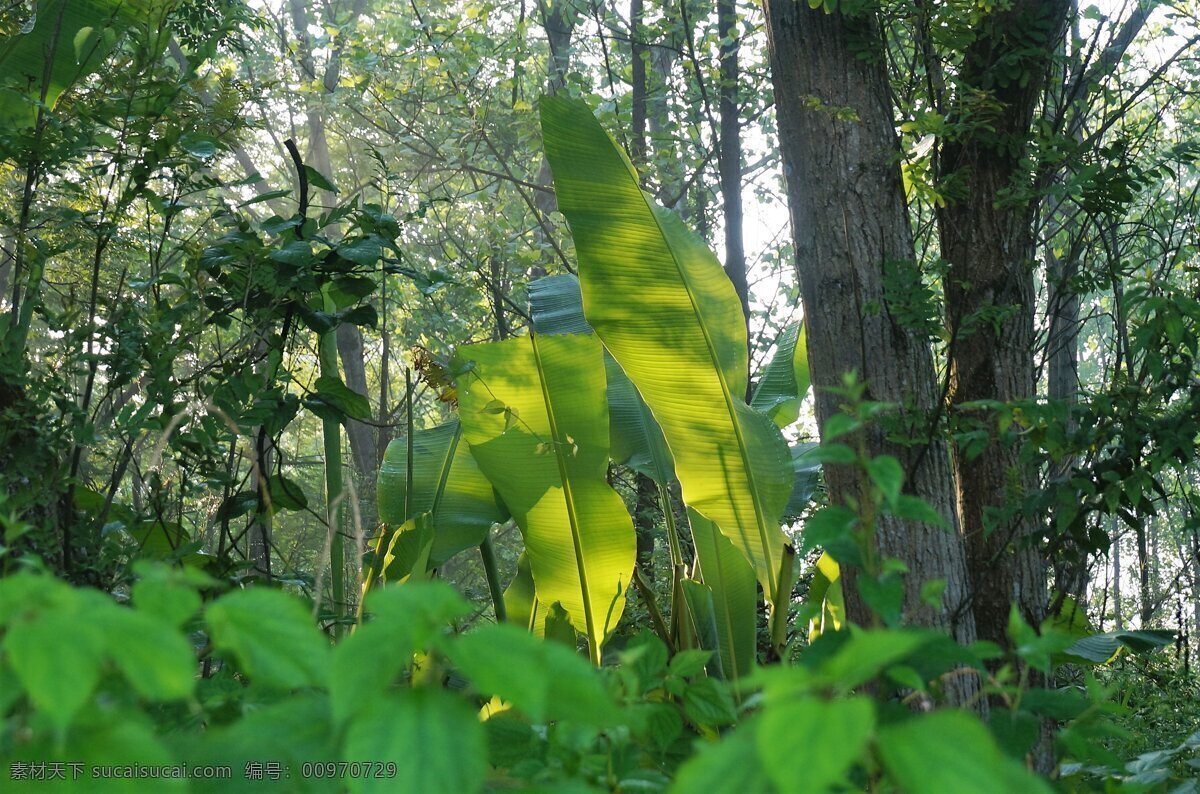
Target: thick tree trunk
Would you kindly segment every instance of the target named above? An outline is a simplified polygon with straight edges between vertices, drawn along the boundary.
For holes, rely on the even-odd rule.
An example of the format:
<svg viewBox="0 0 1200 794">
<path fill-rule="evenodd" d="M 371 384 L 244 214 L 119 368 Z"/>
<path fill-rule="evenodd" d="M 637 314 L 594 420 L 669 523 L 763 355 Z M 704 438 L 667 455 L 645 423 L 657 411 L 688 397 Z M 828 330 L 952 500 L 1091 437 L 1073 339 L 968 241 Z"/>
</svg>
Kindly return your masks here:
<svg viewBox="0 0 1200 794">
<path fill-rule="evenodd" d="M 959 93 L 950 115 L 973 126 L 943 142 L 941 187 L 948 203 L 937 212 L 942 255 L 950 264 L 945 287 L 950 342 L 950 400 L 959 423 L 978 421 L 990 436 L 983 450 L 954 449 L 959 518 L 967 543 L 972 584 L 972 605 L 979 637 L 1006 645 L 1010 605 L 1015 601 L 1027 622 L 1037 627 L 1047 609 L 1045 562 L 1037 542 L 1040 529 L 1034 517 L 1020 513 L 1018 504 L 1034 483 L 1019 459 L 1019 449 L 998 439 L 993 415 L 964 404 L 990 400 L 1006 402 L 1033 398 L 1034 237 L 1033 222 L 1036 205 L 1022 171 L 1033 116 L 1070 0 L 1018 0 L 991 13 L 979 37 L 967 49 L 958 74 Z M 1021 75 L 1005 75 L 1002 67 L 1020 67 Z M 989 108 L 981 120 L 979 108 Z"/>
<path fill-rule="evenodd" d="M 898 166 L 899 149 L 878 28 L 873 16 L 849 19 L 840 12 L 827 13 L 790 0 L 767 0 L 766 7 L 781 151 L 785 169 L 818 419 L 822 425 L 837 412 L 840 398 L 830 390 L 841 386 L 844 373 L 853 373 L 867 386 L 867 398 L 900 405 L 898 420 L 922 436 L 917 445 L 892 444 L 881 430 L 873 429 L 866 440 L 869 453 L 896 455 L 907 472 L 905 491 L 925 498 L 950 525 L 955 527 L 954 494 L 946 446 L 926 433 L 940 400 L 928 340 L 900 323 L 890 312 L 883 285 L 885 262 L 914 259 L 914 246 Z M 976 638 L 971 614 L 959 608 L 966 602 L 967 586 L 964 550 L 957 532 L 882 516 L 876 534 L 881 553 L 904 560 L 909 569 L 905 606 L 909 622 L 946 628 L 963 642 Z M 829 466 L 825 472 L 832 502 L 844 503 L 860 494 L 863 485 L 849 467 Z M 934 578 L 947 581 L 942 604 L 934 609 L 920 599 L 921 584 Z M 850 619 L 861 622 L 869 618 L 847 570 L 845 591 Z M 879 58 L 862 58 L 865 42 L 872 43 Z"/>
</svg>

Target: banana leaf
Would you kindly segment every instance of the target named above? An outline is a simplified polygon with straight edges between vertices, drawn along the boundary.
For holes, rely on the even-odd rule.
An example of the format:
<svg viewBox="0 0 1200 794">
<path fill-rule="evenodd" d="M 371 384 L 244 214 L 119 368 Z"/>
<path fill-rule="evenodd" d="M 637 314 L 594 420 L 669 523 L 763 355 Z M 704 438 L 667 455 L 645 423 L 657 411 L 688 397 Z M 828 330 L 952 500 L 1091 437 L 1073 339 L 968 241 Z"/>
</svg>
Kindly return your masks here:
<svg viewBox="0 0 1200 794">
<path fill-rule="evenodd" d="M 1120 630 L 1104 633 L 1098 633 L 1079 639 L 1064 651 L 1064 656 L 1071 662 L 1109 663 L 1122 651 L 1138 655 L 1145 654 L 1170 645 L 1176 638 L 1176 633 L 1172 630 L 1156 629 L 1144 629 L 1140 630 Z"/>
<path fill-rule="evenodd" d="M 810 643 L 823 633 L 839 630 L 844 622 L 845 609 L 839 564 L 827 553 L 823 553 L 816 563 L 807 599 L 813 617 L 809 620 L 808 637 Z"/>
<path fill-rule="evenodd" d="M 456 353 L 456 370 L 464 373 L 459 380 L 460 416 L 465 437 L 481 470 L 495 487 L 523 533 L 538 600 L 546 604 L 560 603 L 574 627 L 588 638 L 592 661 L 599 663 L 601 646 L 620 620 L 635 561 L 635 536 L 632 521 L 620 496 L 608 485 L 609 433 L 602 351 L 598 338 L 590 335 L 544 336 L 535 335 L 466 347 Z"/>
<path fill-rule="evenodd" d="M 522 552 L 517 561 L 517 572 L 503 596 L 509 622 L 525 627 L 537 637 L 555 640 L 574 647 L 576 642 L 576 634 L 565 614 L 558 604 L 548 606 L 537 599 L 527 552 Z"/>
<path fill-rule="evenodd" d="M 409 497 L 406 511 L 407 464 L 408 443 L 406 437 L 397 438 L 388 445 L 378 479 L 377 496 L 380 521 L 398 527 L 411 517 L 428 512 L 434 535 L 429 564 L 436 568 L 461 551 L 479 546 L 493 524 L 507 521 L 508 512 L 463 442 L 460 421 L 456 418 L 440 426 L 415 431 L 413 441 L 413 492 Z"/>
<path fill-rule="evenodd" d="M 782 429 L 798 421 L 800 407 L 810 388 L 810 378 L 807 355 L 805 330 L 802 322 L 789 325 L 779 337 L 775 354 L 763 372 L 751 400 L 752 407 L 766 414 Z"/>
<path fill-rule="evenodd" d="M 674 479 L 674 465 L 661 430 L 630 380 L 610 354 L 605 350 L 604 359 L 610 415 L 610 456 L 614 463 L 628 466 L 665 486 Z M 543 334 L 593 333 L 584 316 L 579 281 L 573 274 L 547 276 L 531 282 L 528 289 L 532 321 L 537 332 Z"/>
<path fill-rule="evenodd" d="M 792 458 L 794 474 L 793 488 L 786 506 L 784 515 L 790 519 L 798 518 L 808 506 L 819 484 L 821 465 L 813 454 L 819 445 L 814 443 L 803 443 L 790 447 L 790 453 Z"/>
<path fill-rule="evenodd" d="M 693 510 L 713 522 L 753 566 L 769 601 L 777 591 L 784 536 L 778 524 L 792 489 L 794 474 L 787 446 L 777 426 L 745 403 L 748 365 L 746 331 L 736 292 L 713 253 L 672 212 L 655 205 L 641 190 L 632 164 L 582 102 L 559 97 L 542 97 L 540 113 L 547 156 L 553 170 L 559 207 L 569 222 L 576 248 L 585 315 L 592 328 L 637 388 L 661 428 L 673 457 L 684 500 Z"/>
<path fill-rule="evenodd" d="M 432 568 L 430 560 L 435 537 L 435 532 L 429 513 L 419 513 L 396 528 L 388 540 L 382 561 L 381 576 L 382 581 L 393 583 L 423 579 Z"/>
<path fill-rule="evenodd" d="M 689 523 L 699 565 L 700 578 L 714 593 L 711 605 L 715 626 L 718 652 L 724 676 L 732 680 L 748 674 L 753 666 L 756 654 L 756 623 L 753 619 L 757 602 L 755 573 L 745 558 L 717 529 L 711 521 L 689 508 Z"/>
</svg>

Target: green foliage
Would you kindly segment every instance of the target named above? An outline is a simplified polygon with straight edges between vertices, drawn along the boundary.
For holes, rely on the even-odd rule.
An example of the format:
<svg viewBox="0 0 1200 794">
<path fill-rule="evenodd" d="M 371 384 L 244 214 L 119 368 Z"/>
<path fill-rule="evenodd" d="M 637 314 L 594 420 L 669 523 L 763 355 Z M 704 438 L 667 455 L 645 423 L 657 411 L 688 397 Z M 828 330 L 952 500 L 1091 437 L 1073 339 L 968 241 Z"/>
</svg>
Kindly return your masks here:
<svg viewBox="0 0 1200 794">
<path fill-rule="evenodd" d="M 52 0 L 37 4 L 19 33 L 7 37 L 0 49 L 0 66 L 9 85 L 0 85 L 0 126 L 11 128 L 33 125 L 38 116 L 38 105 L 51 108 L 65 90 L 97 69 L 122 34 L 137 16 L 150 12 L 150 0 Z"/>
<path fill-rule="evenodd" d="M 543 124 L 560 204 L 574 234 L 580 274 L 523 282 L 529 272 L 572 265 L 539 198 L 504 196 L 495 173 L 526 191 L 536 173 L 513 174 L 537 130 L 526 96 L 540 56 L 502 8 L 470 4 L 421 20 L 374 8 L 368 24 L 315 10 L 298 37 L 339 63 L 333 90 L 307 65 L 293 74 L 241 42 L 238 64 L 215 59 L 222 31 L 248 13 L 232 0 L 151 4 L 46 1 L 32 26 L 0 44 L 0 159 L 11 199 L 0 204 L 0 233 L 20 278 L 0 322 L 0 564 L 0 756 L 5 762 L 234 763 L 234 781 L 156 780 L 155 790 L 612 791 L 1045 790 L 1027 770 L 1044 719 L 1056 719 L 1063 788 L 1168 788 L 1195 768 L 1194 680 L 1162 661 L 1171 633 L 1011 623 L 1013 654 L 904 628 L 904 570 L 873 547 L 876 515 L 938 524 L 939 515 L 906 488 L 901 463 L 855 448 L 881 409 L 847 386 L 847 412 L 824 429 L 828 444 L 783 446 L 809 388 L 803 325 L 787 324 L 747 406 L 747 340 L 733 292 L 708 247 L 641 189 L 654 187 L 705 227 L 707 138 L 699 123 L 657 130 L 641 177 L 581 101 L 547 100 Z M 1012 509 L 1052 515 L 1051 544 L 1069 539 L 1086 552 L 1109 547 L 1096 517 L 1113 512 L 1140 533 L 1194 460 L 1198 308 L 1192 286 L 1117 262 L 1085 262 L 1073 287 L 1114 286 L 1095 313 L 1126 323 L 1111 382 L 1068 415 L 1062 405 L 984 405 L 989 418 L 951 417 L 956 442 L 973 451 L 997 436 L 1056 474 L 1044 490 L 1014 496 Z M 344 325 L 378 332 L 384 355 L 414 343 L 418 369 L 441 403 L 406 394 L 407 433 L 388 447 L 378 483 L 381 520 L 357 626 L 343 637 L 346 569 L 337 556 L 353 505 L 305 469 L 322 454 L 311 438 L 315 418 L 324 421 L 326 468 L 341 474 L 340 427 L 403 425 L 383 366 L 378 406 L 339 372 L 333 334 Z M 317 209 L 257 176 L 225 176 L 251 135 L 244 98 L 258 90 L 267 109 L 360 116 L 378 147 L 322 172 L 297 163 L 310 189 L 373 193 Z M 1092 219 L 1167 228 L 1140 205 L 1142 193 L 1176 177 L 1167 164 L 1139 165 L 1129 140 L 1091 152 L 1061 187 Z M 944 208 L 957 185 L 937 182 L 936 153 L 923 143 L 987 131 L 993 100 L 984 91 L 945 116 L 911 90 L 897 92 L 914 117 L 899 129 L 919 139 L 902 171 L 913 202 Z M 454 577 L 512 509 L 526 541 L 505 597 L 511 625 L 474 625 L 478 610 L 432 576 Z M 921 18 L 953 77 L 959 58 L 998 3 L 947 3 L 931 10 L 842 0 L 823 7 L 852 17 L 878 13 L 889 31 Z M 925 338 L 940 339 L 936 262 L 884 262 L 887 316 Z M 636 599 L 628 595 L 634 564 L 629 470 L 654 481 L 670 557 Z M 865 485 L 859 503 L 810 509 L 823 464 L 854 467 Z M 803 518 L 801 550 L 817 557 L 798 618 L 782 518 Z M 455 366 L 424 365 L 466 339 L 511 337 L 528 289 L 530 336 L 460 348 Z M 666 14 L 639 32 L 674 53 L 679 27 Z M 600 116 L 622 118 L 629 105 L 617 69 Z M 990 77 L 1000 87 L 1029 77 L 1026 63 L 1002 62 Z M 1184 248 L 1146 253 L 1143 261 L 1187 271 Z M 267 577 L 248 559 L 255 532 L 278 567 Z M 252 781 L 248 764 L 282 762 L 289 777 Z M 758 585 L 775 612 L 765 640 L 758 641 Z M 866 603 L 871 629 L 846 622 L 847 597 Z M 669 621 L 642 635 L 635 617 L 661 605 Z M 744 116 L 769 120 L 765 95 L 742 96 Z M 858 112 L 812 98 L 809 108 L 853 123 Z M 584 66 L 564 76 L 564 94 L 579 94 L 591 78 Z M 135 781 L 90 781 L 92 790 L 139 790 Z M 663 106 L 700 102 L 662 84 Z M 975 700 L 960 710 L 954 682 L 967 679 Z M 944 581 L 922 582 L 922 598 L 939 604 Z M 991 307 L 963 324 L 998 322 L 1007 308 Z M 420 162 L 418 179 L 396 164 L 409 148 Z M 96 590 L 29 573 L 46 566 Z M 701 53 L 718 45 L 701 23 L 695 32 Z M 162 55 L 172 35 L 190 65 Z M 836 560 L 859 567 L 851 593 Z M 570 6 L 550 12 L 573 27 L 581 14 Z M 593 665 L 577 653 L 577 630 L 587 636 Z M 522 546 L 512 532 L 504 552 L 510 567 Z M 457 384 L 461 415 L 446 420 Z M 418 103 L 438 102 L 436 126 Z M 1154 736 L 1122 735 L 1121 721 Z M 969 710 L 986 697 L 988 720 Z"/>
<path fill-rule="evenodd" d="M 450 628 L 470 607 L 444 583 L 415 583 L 372 590 L 363 627 L 334 646 L 312 626 L 307 607 L 294 596 L 264 588 L 239 589 L 213 599 L 203 612 L 191 609 L 182 627 L 45 576 L 24 574 L 0 580 L 4 731 L 0 738 L 5 763 L 84 760 L 94 764 L 232 764 L 231 780 L 175 780 L 178 791 L 322 789 L 334 777 L 353 790 L 472 792 L 485 783 L 549 786 L 573 781 L 585 785 L 646 785 L 660 791 L 697 730 L 707 733 L 736 719 L 732 696 L 723 683 L 703 676 L 706 653 L 683 654 L 670 661 L 661 641 L 644 635 L 621 651 L 622 666 L 599 670 L 563 645 L 544 642 L 513 626 L 491 625 L 459 635 Z M 164 567 L 144 567 L 140 584 L 165 583 L 195 595 L 200 580 L 174 578 Z M 266 760 L 281 764 L 278 779 L 255 780 L 249 771 Z M 242 621 L 257 613 L 262 631 L 248 637 Z M 79 642 L 63 645 L 61 632 L 69 626 Z M 197 653 L 208 673 L 196 679 Z M 79 634 L 87 625 L 104 629 L 92 635 Z"/>
<path fill-rule="evenodd" d="M 807 340 L 803 324 L 797 323 L 787 327 L 777 342 L 776 352 L 759 379 L 750 403 L 751 407 L 765 413 L 780 427 L 786 427 L 794 423 L 799 417 L 800 405 L 807 396 L 811 382 L 807 356 Z"/>
<path fill-rule="evenodd" d="M 615 629 L 621 616 L 634 562 L 635 540 L 632 521 L 619 497 L 605 481 L 608 456 L 608 413 L 600 342 L 591 335 L 534 336 L 465 348 L 458 353 L 459 362 L 474 364 L 459 383 L 460 417 L 473 455 L 521 527 L 540 601 L 560 604 L 577 630 L 586 635 L 593 659 L 599 663 L 602 644 Z"/>
<path fill-rule="evenodd" d="M 456 553 L 479 545 L 492 525 L 507 520 L 508 512 L 499 501 L 491 484 L 482 474 L 462 437 L 461 422 L 456 418 L 441 426 L 416 431 L 412 441 L 413 463 L 411 492 L 408 485 L 408 439 L 403 437 L 389 443 L 379 475 L 378 510 L 381 522 L 395 526 L 418 514 L 428 512 L 435 529 L 435 538 L 430 560 L 434 566 L 440 565 Z"/>
</svg>

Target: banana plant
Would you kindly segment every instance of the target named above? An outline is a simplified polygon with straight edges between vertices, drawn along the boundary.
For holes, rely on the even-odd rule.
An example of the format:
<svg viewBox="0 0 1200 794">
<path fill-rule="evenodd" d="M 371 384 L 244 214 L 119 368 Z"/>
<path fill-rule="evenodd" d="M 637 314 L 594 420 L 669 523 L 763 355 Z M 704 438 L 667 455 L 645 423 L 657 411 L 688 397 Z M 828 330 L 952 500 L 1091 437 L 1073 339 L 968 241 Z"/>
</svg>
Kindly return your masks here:
<svg viewBox="0 0 1200 794">
<path fill-rule="evenodd" d="M 535 636 L 558 641 L 573 647 L 576 641 L 576 633 L 559 604 L 547 605 L 538 599 L 530 566 L 528 554 L 523 552 L 517 559 L 517 572 L 503 596 L 509 621 L 525 627 Z"/>
<path fill-rule="evenodd" d="M 799 416 L 800 407 L 810 388 L 810 378 L 807 355 L 805 330 L 802 321 L 786 327 L 778 340 L 775 354 L 759 379 L 750 403 L 753 408 L 768 415 L 779 427 L 784 428 L 796 422 Z"/>
<path fill-rule="evenodd" d="M 411 488 L 409 484 L 409 446 L 407 437 L 396 438 L 388 446 L 380 469 L 377 489 L 379 517 L 383 524 L 399 527 L 414 516 L 428 512 L 434 534 L 429 559 L 430 567 L 438 567 L 458 553 L 481 545 L 492 525 L 507 520 L 508 512 L 489 481 L 483 475 L 462 438 L 462 426 L 457 417 L 433 428 L 415 430 L 413 434 Z"/>
<path fill-rule="evenodd" d="M 698 644 L 716 652 L 718 674 L 735 678 L 750 669 L 755 653 L 754 611 L 756 607 L 755 574 L 746 561 L 708 520 L 689 510 L 691 529 L 698 556 L 706 560 L 703 570 L 695 570 L 702 580 L 689 583 L 696 592 L 690 600 L 684 591 L 689 572 L 684 562 L 667 490 L 674 477 L 674 465 L 661 430 L 634 386 L 609 353 L 605 350 L 605 366 L 609 404 L 613 462 L 631 467 L 651 478 L 659 486 L 672 562 L 671 628 L 665 640 L 674 647 L 685 648 Z M 584 314 L 579 282 L 575 275 L 558 275 L 541 278 L 529 284 L 530 315 L 537 333 L 592 333 Z"/>
<path fill-rule="evenodd" d="M 553 171 L 559 208 L 568 220 L 576 246 L 585 317 L 650 408 L 670 448 L 685 503 L 697 514 L 711 522 L 749 561 L 770 605 L 775 629 L 786 621 L 786 604 L 778 603 L 791 587 L 783 582 L 785 539 L 779 523 L 795 479 L 788 448 L 776 424 L 744 402 L 747 385 L 747 338 L 737 295 L 716 258 L 674 213 L 656 205 L 641 191 L 633 165 L 581 101 L 544 96 L 540 113 L 546 152 Z"/>
<path fill-rule="evenodd" d="M 8 128 L 17 128 L 34 124 L 38 105 L 52 107 L 63 92 L 76 82 L 95 71 L 126 30 L 151 10 L 147 0 L 46 0 L 34 5 L 32 16 L 20 32 L 0 43 L 0 70 L 15 82 L 27 82 L 31 87 L 26 97 L 11 89 L 0 89 L 0 124 Z"/>
<path fill-rule="evenodd" d="M 599 340 L 591 335 L 542 336 L 536 334 L 461 348 L 455 355 L 455 371 L 461 373 L 458 384 L 459 410 L 463 433 L 480 468 L 498 492 L 522 531 L 538 601 L 551 607 L 556 603 L 564 610 L 572 626 L 587 637 L 591 661 L 600 664 L 602 645 L 620 620 L 634 566 L 636 541 L 632 521 L 621 499 L 606 481 L 609 452 L 609 427 L 602 350 Z"/>
<path fill-rule="evenodd" d="M 611 354 L 604 351 L 606 391 L 610 412 L 610 455 L 614 463 L 626 465 L 665 487 L 675 479 L 673 462 L 661 430 L 646 404 Z M 583 314 L 582 298 L 578 278 L 570 274 L 543 277 L 531 282 L 528 289 L 531 319 L 536 332 L 546 335 L 556 334 L 593 333 Z"/>
</svg>

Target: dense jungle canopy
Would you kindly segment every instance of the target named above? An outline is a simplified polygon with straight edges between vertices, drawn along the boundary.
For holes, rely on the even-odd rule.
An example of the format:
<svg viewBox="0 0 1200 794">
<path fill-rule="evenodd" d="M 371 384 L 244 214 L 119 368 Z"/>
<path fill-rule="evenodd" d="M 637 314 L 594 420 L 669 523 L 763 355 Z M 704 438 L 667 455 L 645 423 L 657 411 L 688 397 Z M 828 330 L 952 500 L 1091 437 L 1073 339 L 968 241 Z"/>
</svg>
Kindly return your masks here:
<svg viewBox="0 0 1200 794">
<path fill-rule="evenodd" d="M 1196 792 L 1200 773 L 1200 3 L 1184 0 L 0 0 L 0 770 L 7 790 L 202 791 Z"/>
</svg>

